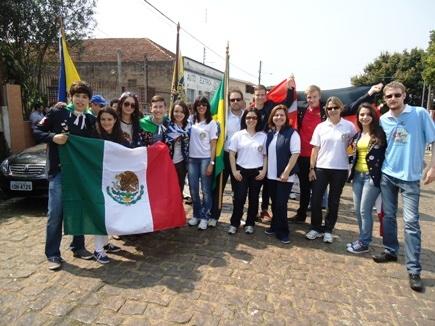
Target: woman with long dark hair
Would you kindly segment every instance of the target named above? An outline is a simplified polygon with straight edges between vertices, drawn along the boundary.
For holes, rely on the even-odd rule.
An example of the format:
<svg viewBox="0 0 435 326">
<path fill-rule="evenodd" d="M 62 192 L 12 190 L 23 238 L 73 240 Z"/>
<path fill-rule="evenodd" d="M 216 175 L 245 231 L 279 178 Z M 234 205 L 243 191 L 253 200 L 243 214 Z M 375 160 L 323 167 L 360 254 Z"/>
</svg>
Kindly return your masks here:
<svg viewBox="0 0 435 326">
<path fill-rule="evenodd" d="M 268 119 L 268 125 L 270 129 L 267 135 L 266 147 L 267 153 L 267 177 L 270 197 L 272 204 L 272 218 L 270 228 L 266 229 L 265 233 L 269 235 L 275 234 L 278 239 L 285 244 L 289 244 L 289 232 L 287 216 L 287 205 L 290 192 L 293 185 L 297 168 L 297 161 L 300 151 L 300 137 L 296 130 L 290 126 L 287 117 L 287 107 L 281 104 L 274 107 L 271 112 Z"/>
<path fill-rule="evenodd" d="M 378 114 L 371 104 L 367 103 L 362 103 L 359 107 L 356 114 L 357 118 L 357 124 L 360 131 L 354 136 L 352 144 L 354 149 L 351 173 L 349 179 L 352 180 L 353 195 L 355 210 L 360 232 L 359 238 L 353 242 L 347 245 L 347 250 L 352 253 L 358 254 L 368 252 L 372 237 L 373 221 L 372 210 L 380 191 L 381 170 L 385 155 L 386 145 L 386 136 L 379 124 Z"/>
<path fill-rule="evenodd" d="M 124 139 L 120 124 L 120 120 L 115 110 L 110 107 L 104 107 L 99 112 L 97 116 L 96 127 L 94 137 L 110 141 L 126 146 L 130 144 Z M 102 264 L 110 263 L 110 261 L 106 253 L 112 253 L 120 251 L 120 248 L 108 242 L 108 235 L 95 235 L 95 246 L 94 257 L 96 261 Z"/>
<path fill-rule="evenodd" d="M 212 176 L 214 168 L 216 151 L 216 145 L 218 137 L 218 125 L 212 118 L 210 103 L 206 97 L 198 97 L 193 104 L 193 122 L 190 135 L 189 150 L 188 178 L 193 207 L 193 217 L 189 220 L 188 225 L 193 226 L 198 225 L 198 229 L 203 230 L 207 229 L 210 218 L 211 220 L 212 196 Z M 200 181 L 203 195 L 203 200 L 200 199 L 199 186 Z"/>
<path fill-rule="evenodd" d="M 170 121 L 168 127 L 165 132 L 165 141 L 169 147 L 169 151 L 177 172 L 180 189 L 182 196 L 186 176 L 189 157 L 189 143 L 190 135 L 189 111 L 185 102 L 180 100 L 176 100 L 173 105 L 170 114 Z"/>
<path fill-rule="evenodd" d="M 120 126 L 124 137 L 127 141 L 130 147 L 134 148 L 144 145 L 143 133 L 140 127 L 139 121 L 143 116 L 139 109 L 139 103 L 136 95 L 130 92 L 125 92 L 120 96 L 117 108 L 117 112 L 120 119 Z"/>
<path fill-rule="evenodd" d="M 246 109 L 241 118 L 241 130 L 235 133 L 230 140 L 229 151 L 229 157 L 232 173 L 235 179 L 234 200 L 233 212 L 231 218 L 231 224 L 228 230 L 228 234 L 235 234 L 240 226 L 244 206 L 247 195 L 249 200 L 247 218 L 245 226 L 245 233 L 250 234 L 254 232 L 255 219 L 257 215 L 259 206 L 259 194 L 261 186 L 267 170 L 267 162 L 265 145 L 267 136 L 261 129 L 260 121 L 261 116 L 258 110 L 254 108 Z"/>
</svg>

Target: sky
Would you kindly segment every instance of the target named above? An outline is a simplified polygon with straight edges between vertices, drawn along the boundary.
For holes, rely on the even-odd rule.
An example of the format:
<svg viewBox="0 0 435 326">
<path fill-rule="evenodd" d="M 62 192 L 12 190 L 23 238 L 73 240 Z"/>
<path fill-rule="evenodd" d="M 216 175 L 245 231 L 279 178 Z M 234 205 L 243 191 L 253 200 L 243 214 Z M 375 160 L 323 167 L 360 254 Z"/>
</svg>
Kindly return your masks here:
<svg viewBox="0 0 435 326">
<path fill-rule="evenodd" d="M 230 57 L 230 77 L 258 84 L 259 61 L 262 61 L 261 84 L 273 85 L 294 74 L 298 89 L 302 90 L 309 85 L 315 84 L 326 90 L 350 86 L 350 77 L 363 73 L 363 68 L 383 52 L 399 52 L 417 47 L 427 49 L 430 30 L 435 30 L 435 0 L 327 0 L 270 0 L 266 1 L 194 0 L 173 1 L 169 0 L 149 0 L 149 2 L 174 21 L 180 23 L 182 29 L 180 33 L 180 47 L 182 55 L 203 62 L 204 46 L 189 35 L 189 33 L 206 45 L 205 64 L 223 71 L 225 64 L 225 49 L 228 41 Z M 95 17 L 97 24 L 93 37 L 99 38 L 126 37 L 149 38 L 174 53 L 176 45 L 176 26 L 161 15 L 143 0 L 98 0 Z"/>
</svg>

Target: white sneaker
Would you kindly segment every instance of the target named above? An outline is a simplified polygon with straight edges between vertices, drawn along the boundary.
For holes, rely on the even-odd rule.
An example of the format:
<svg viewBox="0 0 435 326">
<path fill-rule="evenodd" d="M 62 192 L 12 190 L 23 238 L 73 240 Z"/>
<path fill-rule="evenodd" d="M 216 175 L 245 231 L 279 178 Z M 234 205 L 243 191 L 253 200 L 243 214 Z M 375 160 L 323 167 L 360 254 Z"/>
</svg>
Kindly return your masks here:
<svg viewBox="0 0 435 326">
<path fill-rule="evenodd" d="M 230 225 L 229 229 L 228 230 L 228 234 L 232 234 L 231 235 L 236 233 L 237 232 L 237 228 L 234 226 Z"/>
<path fill-rule="evenodd" d="M 250 225 L 251 226 L 246 226 L 245 229 L 245 233 L 248 234 L 253 234 L 254 232 L 254 227 Z"/>
<path fill-rule="evenodd" d="M 331 233 L 327 232 L 325 232 L 323 238 L 323 242 L 326 243 L 332 243 L 333 241 L 333 237 Z"/>
<path fill-rule="evenodd" d="M 204 219 L 201 219 L 198 226 L 198 229 L 202 230 L 206 230 L 208 225 L 208 220 Z"/>
<path fill-rule="evenodd" d="M 310 231 L 306 233 L 305 237 L 310 240 L 315 240 L 315 239 L 323 236 L 323 233 L 321 233 L 315 230 L 310 230 Z"/>
<path fill-rule="evenodd" d="M 215 219 L 211 218 L 208 220 L 208 226 L 212 227 L 216 227 L 217 226 L 217 222 L 219 222 Z"/>
<path fill-rule="evenodd" d="M 188 222 L 189 225 L 191 226 L 195 226 L 199 223 L 199 219 L 195 217 L 192 217 Z"/>
</svg>

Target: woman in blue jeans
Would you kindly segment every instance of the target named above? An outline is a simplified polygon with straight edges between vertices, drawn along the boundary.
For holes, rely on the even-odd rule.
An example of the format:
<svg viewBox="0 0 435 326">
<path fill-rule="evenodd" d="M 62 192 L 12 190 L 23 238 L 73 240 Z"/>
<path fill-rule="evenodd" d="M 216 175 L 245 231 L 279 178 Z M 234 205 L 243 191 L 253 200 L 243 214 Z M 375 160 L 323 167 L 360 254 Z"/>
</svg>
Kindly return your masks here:
<svg viewBox="0 0 435 326">
<path fill-rule="evenodd" d="M 360 130 L 353 138 L 353 146 L 354 152 L 353 157 L 352 168 L 349 180 L 353 180 L 353 195 L 355 210 L 360 232 L 359 238 L 351 243 L 347 244 L 347 251 L 357 254 L 368 252 L 370 243 L 372 239 L 373 220 L 372 211 L 380 191 L 381 168 L 384 160 L 386 145 L 386 136 L 381 126 L 380 128 L 378 115 L 374 108 L 368 103 L 364 103 L 359 106 L 357 113 L 357 124 Z"/>
<path fill-rule="evenodd" d="M 193 104 L 193 121 L 190 134 L 189 149 L 188 178 L 193 207 L 193 216 L 188 223 L 191 227 L 198 225 L 199 230 L 206 230 L 211 216 L 212 200 L 212 176 L 215 162 L 214 161 L 218 136 L 218 125 L 212 118 L 210 104 L 206 97 L 198 97 Z M 203 195 L 202 201 L 199 193 L 199 186 L 200 182 Z"/>
</svg>

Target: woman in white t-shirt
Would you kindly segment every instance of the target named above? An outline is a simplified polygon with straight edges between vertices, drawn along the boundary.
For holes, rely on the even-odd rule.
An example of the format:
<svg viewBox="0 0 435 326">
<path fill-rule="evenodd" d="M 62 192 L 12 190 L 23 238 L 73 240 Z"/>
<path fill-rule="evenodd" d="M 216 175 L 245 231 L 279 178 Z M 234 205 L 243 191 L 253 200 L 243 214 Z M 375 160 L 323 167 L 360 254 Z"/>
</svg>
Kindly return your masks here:
<svg viewBox="0 0 435 326">
<path fill-rule="evenodd" d="M 228 234 L 235 234 L 240 224 L 247 195 L 249 199 L 247 218 L 245 228 L 246 234 L 252 234 L 254 231 L 255 219 L 258 212 L 260 189 L 267 170 L 267 162 L 265 146 L 266 138 L 266 134 L 262 131 L 259 123 L 261 116 L 259 112 L 254 108 L 246 109 L 241 118 L 241 130 L 235 133 L 230 140 L 229 149 L 230 152 L 229 157 L 232 173 L 236 181 L 234 192 L 234 203 L 233 212 L 231 218 L 231 224 L 228 230 Z"/>
<path fill-rule="evenodd" d="M 189 111 L 185 102 L 177 99 L 174 103 L 170 113 L 170 121 L 166 130 L 165 131 L 164 139 L 169 148 L 170 155 L 173 161 L 177 173 L 180 190 L 182 197 L 186 177 L 189 155 L 189 144 L 190 130 Z"/>
<path fill-rule="evenodd" d="M 270 196 L 272 203 L 272 212 L 273 214 L 270 228 L 266 229 L 265 233 L 269 235 L 275 234 L 280 241 L 285 244 L 289 244 L 289 232 L 287 216 L 287 206 L 288 200 L 297 170 L 297 161 L 300 151 L 300 138 L 298 133 L 289 124 L 287 117 L 287 107 L 284 105 L 277 105 L 272 110 L 269 116 L 268 123 L 270 130 L 267 136 L 266 146 L 267 152 L 267 176 Z"/>
<path fill-rule="evenodd" d="M 216 145 L 218 137 L 218 125 L 212 118 L 210 104 L 206 97 L 198 97 L 193 104 L 193 121 L 190 134 L 189 149 L 188 177 L 190 192 L 192 197 L 193 213 L 193 217 L 189 220 L 188 225 L 193 226 L 198 225 L 198 229 L 203 230 L 207 229 L 208 223 L 211 217 L 212 199 L 212 176 L 215 162 L 214 162 L 216 151 Z M 202 201 L 199 193 L 199 185 L 200 181 L 203 195 Z"/>
<path fill-rule="evenodd" d="M 309 177 L 310 181 L 314 181 L 312 190 L 311 205 L 311 230 L 306 233 L 306 239 L 313 240 L 323 236 L 324 243 L 332 243 L 333 239 L 332 232 L 337 220 L 340 196 L 348 176 L 348 169 L 349 163 L 348 159 L 347 148 L 356 132 L 354 125 L 350 122 L 341 118 L 341 113 L 344 107 L 342 102 L 338 97 L 332 96 L 326 102 L 325 109 L 328 119 L 315 127 L 311 141 L 312 149 L 310 161 L 310 168 Z M 322 198 L 328 184 L 329 188 L 328 210 L 325 219 L 325 226 L 322 228 Z"/>
</svg>

